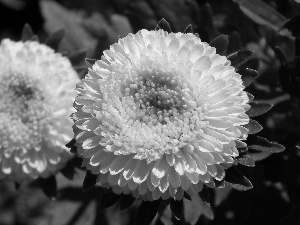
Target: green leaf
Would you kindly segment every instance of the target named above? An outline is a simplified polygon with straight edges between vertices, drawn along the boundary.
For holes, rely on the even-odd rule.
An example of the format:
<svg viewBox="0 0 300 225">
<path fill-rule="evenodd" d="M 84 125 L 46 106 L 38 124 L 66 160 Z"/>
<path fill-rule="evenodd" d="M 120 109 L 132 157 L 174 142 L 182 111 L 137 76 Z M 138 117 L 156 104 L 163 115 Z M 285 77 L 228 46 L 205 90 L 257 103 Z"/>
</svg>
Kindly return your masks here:
<svg viewBox="0 0 300 225">
<path fill-rule="evenodd" d="M 92 188 L 94 187 L 98 180 L 97 177 L 97 175 L 90 173 L 92 172 L 87 171 L 86 174 L 86 175 L 83 182 L 83 190 L 84 192 L 88 191 Z"/>
<path fill-rule="evenodd" d="M 252 20 L 257 23 L 261 25 L 267 26 L 275 31 L 279 31 L 279 30 L 286 21 L 287 19 L 273 8 L 261 0 L 232 0 L 238 4 L 242 12 Z"/>
<path fill-rule="evenodd" d="M 263 128 L 257 121 L 250 119 L 249 123 L 245 125 L 243 125 L 245 128 L 249 130 L 249 134 L 254 134 L 260 132 Z"/>
<path fill-rule="evenodd" d="M 171 199 L 170 206 L 171 211 L 177 220 L 181 220 L 181 219 L 183 215 L 183 200 L 178 201 L 173 199 Z"/>
<path fill-rule="evenodd" d="M 235 67 L 236 68 L 237 68 L 250 59 L 251 56 L 253 52 L 250 50 L 240 50 L 240 51 L 233 53 L 228 56 L 227 55 L 227 59 L 231 61 L 231 66 Z"/>
<path fill-rule="evenodd" d="M 55 32 L 51 34 L 50 34 L 45 43 L 50 47 L 56 51 L 58 51 L 58 49 L 59 45 L 63 38 L 65 34 L 65 30 L 64 29 L 60 29 Z"/>
<path fill-rule="evenodd" d="M 285 147 L 281 145 L 276 142 L 271 142 L 264 138 L 257 136 L 249 136 L 247 140 L 248 144 L 248 148 L 251 149 L 259 151 L 264 151 L 272 153 L 277 153 L 281 152 L 285 150 Z"/>
<path fill-rule="evenodd" d="M 209 44 L 211 47 L 215 47 L 216 49 L 216 53 L 220 55 L 224 55 L 226 52 L 228 47 L 229 41 L 229 39 L 227 35 L 221 35 L 217 37 L 212 40 Z"/>
<path fill-rule="evenodd" d="M 26 23 L 23 28 L 21 35 L 21 40 L 24 42 L 30 40 L 34 35 L 33 31 L 30 25 Z"/>
<path fill-rule="evenodd" d="M 224 179 L 226 184 L 234 189 L 242 191 L 244 191 L 248 190 L 252 188 L 252 184 L 234 165 L 226 170 L 226 174 Z"/>
<path fill-rule="evenodd" d="M 292 32 L 292 35 L 295 36 L 300 36 L 300 15 L 297 16 L 289 20 L 285 23 L 282 25 L 281 30 L 283 29 L 287 29 Z"/>
<path fill-rule="evenodd" d="M 170 24 L 163 18 L 158 22 L 158 23 L 155 28 L 155 30 L 157 30 L 161 29 L 168 32 L 169 33 L 173 32 L 172 31 Z"/>
<path fill-rule="evenodd" d="M 236 72 L 238 73 L 242 76 L 242 80 L 245 87 L 249 86 L 257 77 L 258 76 L 258 72 L 256 70 L 248 68 L 242 68 L 244 69 L 240 69 Z"/>
<path fill-rule="evenodd" d="M 269 111 L 272 107 L 272 105 L 268 103 L 264 102 L 252 102 L 250 103 L 251 107 L 247 112 L 246 112 L 249 117 L 254 117 L 259 116 Z"/>
<path fill-rule="evenodd" d="M 152 221 L 156 215 L 160 206 L 160 200 L 155 200 L 157 201 L 143 201 L 140 206 L 137 212 L 135 221 L 135 225 L 149 225 Z"/>
</svg>

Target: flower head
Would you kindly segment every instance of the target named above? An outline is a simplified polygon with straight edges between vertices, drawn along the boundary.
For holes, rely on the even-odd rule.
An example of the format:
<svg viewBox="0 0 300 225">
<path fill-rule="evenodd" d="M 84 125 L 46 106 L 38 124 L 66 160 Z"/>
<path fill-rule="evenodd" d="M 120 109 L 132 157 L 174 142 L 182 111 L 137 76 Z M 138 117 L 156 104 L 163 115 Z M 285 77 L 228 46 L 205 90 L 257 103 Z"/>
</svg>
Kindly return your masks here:
<svg viewBox="0 0 300 225">
<path fill-rule="evenodd" d="M 19 182 L 28 179 L 34 179 L 38 177 L 46 178 L 63 166 L 66 161 L 71 155 L 65 145 L 72 137 L 72 121 L 68 116 L 73 112 L 72 105 L 75 97 L 74 88 L 79 79 L 69 60 L 45 45 L 34 41 L 20 42 L 15 42 L 5 38 L 1 43 L 0 48 L 0 157 L 0 178 L 8 177 L 10 179 Z"/>
<path fill-rule="evenodd" d="M 216 49 L 203 42 L 195 34 L 169 33 L 163 30 L 153 31 L 142 30 L 135 34 L 130 34 L 111 46 L 109 50 L 105 50 L 101 60 L 96 61 L 83 81 L 77 87 L 78 95 L 75 100 L 77 112 L 73 116 L 75 126 L 78 130 L 75 135 L 79 154 L 83 159 L 83 165 L 94 174 L 100 175 L 100 186 L 111 188 L 116 193 L 131 193 L 134 197 L 146 200 L 166 199 L 173 198 L 178 200 L 182 199 L 184 193 L 191 195 L 202 190 L 203 185 L 214 187 L 214 180 L 222 180 L 225 174 L 224 170 L 232 165 L 239 154 L 236 148 L 247 145 L 241 141 L 248 136 L 248 130 L 242 126 L 249 123 L 249 117 L 245 112 L 250 108 L 248 104 L 249 100 L 244 88 L 241 77 L 230 64 L 226 57 L 216 54 Z"/>
</svg>

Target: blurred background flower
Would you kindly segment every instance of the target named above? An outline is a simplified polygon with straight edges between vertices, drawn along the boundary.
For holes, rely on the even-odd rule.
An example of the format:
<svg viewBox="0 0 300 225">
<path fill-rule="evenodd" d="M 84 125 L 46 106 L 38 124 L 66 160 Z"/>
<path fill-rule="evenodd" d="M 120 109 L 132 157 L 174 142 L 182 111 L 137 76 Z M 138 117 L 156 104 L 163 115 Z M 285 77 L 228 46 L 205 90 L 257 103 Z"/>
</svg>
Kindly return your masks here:
<svg viewBox="0 0 300 225">
<path fill-rule="evenodd" d="M 71 154 L 65 146 L 66 143 L 72 139 L 71 121 L 68 117 L 72 111 L 72 102 L 75 94 L 74 88 L 79 79 L 69 60 L 49 47 L 36 41 L 16 42 L 7 39 L 1 41 L 0 50 L 1 77 L 0 88 L 1 92 L 0 105 L 0 144 L 0 162 L 1 166 L 0 175 L 1 179 L 7 177 L 11 180 L 19 183 L 25 180 L 35 179 L 39 177 L 47 178 L 55 173 L 64 165 L 67 160 L 71 158 Z"/>
</svg>

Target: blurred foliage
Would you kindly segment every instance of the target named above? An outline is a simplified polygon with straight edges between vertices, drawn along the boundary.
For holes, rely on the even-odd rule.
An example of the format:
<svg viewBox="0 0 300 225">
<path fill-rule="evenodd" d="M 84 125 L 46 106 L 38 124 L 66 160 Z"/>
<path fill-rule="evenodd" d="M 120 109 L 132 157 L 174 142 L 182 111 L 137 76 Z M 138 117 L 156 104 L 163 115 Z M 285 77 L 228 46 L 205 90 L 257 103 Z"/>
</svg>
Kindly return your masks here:
<svg viewBox="0 0 300 225">
<path fill-rule="evenodd" d="M 246 63 L 248 67 L 259 71 L 259 77 L 245 90 L 254 95 L 257 103 L 270 103 L 274 107 L 268 112 L 256 119 L 264 128 L 259 135 L 273 141 L 277 141 L 286 147 L 286 151 L 270 156 L 266 153 L 252 153 L 257 160 L 254 167 L 240 167 L 241 171 L 247 176 L 254 188 L 243 193 L 227 187 L 208 191 L 211 198 L 210 204 L 197 196 L 190 201 L 184 200 L 184 211 L 180 221 L 171 215 L 171 210 L 176 211 L 176 207 L 161 205 L 152 224 L 167 224 L 241 225 L 293 225 L 300 224 L 300 149 L 300 111 L 300 5 L 299 1 L 289 0 L 147 0 L 91 0 L 87 1 L 73 0 L 42 1 L 36 0 L 0 0 L 0 38 L 11 38 L 19 41 L 23 25 L 29 23 L 35 33 L 45 40 L 49 34 L 64 28 L 65 35 L 61 44 L 57 47 L 60 52 L 77 52 L 73 57 L 75 61 L 79 54 L 78 50 L 86 50 L 88 58 L 101 58 L 102 51 L 106 49 L 120 37 L 124 37 L 130 32 L 136 32 L 141 29 L 153 29 L 163 17 L 169 22 L 174 32 L 182 31 L 190 24 L 203 41 L 209 42 L 221 34 L 226 34 L 229 38 L 228 54 L 241 49 L 254 51 L 254 56 Z M 110 224 L 132 224 L 140 202 L 136 200 L 129 209 L 120 210 L 121 201 L 106 210 L 100 210 L 95 203 L 100 199 L 98 186 L 87 192 L 82 192 L 82 185 L 84 178 L 84 172 L 76 168 L 75 180 L 69 180 L 60 174 L 56 176 L 58 191 L 56 201 L 52 201 L 43 194 L 37 183 L 23 184 L 16 190 L 13 183 L 0 181 L 0 224 L 6 225 L 53 224 L 58 225 L 85 224 Z"/>
</svg>

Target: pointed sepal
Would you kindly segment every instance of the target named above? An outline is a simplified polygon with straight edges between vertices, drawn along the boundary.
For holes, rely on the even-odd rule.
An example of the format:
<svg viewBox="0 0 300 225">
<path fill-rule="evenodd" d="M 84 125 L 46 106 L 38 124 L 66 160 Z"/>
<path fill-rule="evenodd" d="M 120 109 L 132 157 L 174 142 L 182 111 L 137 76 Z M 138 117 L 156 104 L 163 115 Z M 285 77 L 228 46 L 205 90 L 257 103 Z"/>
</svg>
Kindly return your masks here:
<svg viewBox="0 0 300 225">
<path fill-rule="evenodd" d="M 273 153 L 277 153 L 281 152 L 285 150 L 285 148 L 284 146 L 277 143 L 278 142 L 273 142 L 269 141 L 265 138 L 264 138 L 257 136 L 250 136 L 247 138 L 248 148 L 248 149 L 252 149 L 257 151 L 261 151 Z"/>
<path fill-rule="evenodd" d="M 253 52 L 250 50 L 240 50 L 240 51 L 233 53 L 228 56 L 227 55 L 227 59 L 231 61 L 231 66 L 236 67 L 234 68 L 238 68 L 243 64 L 249 60 Z"/>
<path fill-rule="evenodd" d="M 256 117 L 264 114 L 269 111 L 272 107 L 272 105 L 268 103 L 264 102 L 253 102 L 249 103 L 251 107 L 246 113 L 249 117 Z"/>
<path fill-rule="evenodd" d="M 249 123 L 245 125 L 243 125 L 245 128 L 249 130 L 248 134 L 254 134 L 260 132 L 263 128 L 257 121 L 250 119 Z"/>
<path fill-rule="evenodd" d="M 216 49 L 216 53 L 220 55 L 225 55 L 226 52 L 229 44 L 229 39 L 227 35 L 221 35 L 217 37 L 212 40 L 209 44 L 211 47 L 215 47 Z"/>
<path fill-rule="evenodd" d="M 21 35 L 21 39 L 24 43 L 25 42 L 29 40 L 31 40 L 31 39 L 34 35 L 34 33 L 30 25 L 26 23 L 23 28 Z"/>
<path fill-rule="evenodd" d="M 226 170 L 226 174 L 224 180 L 226 184 L 234 189 L 241 191 L 245 191 L 250 189 L 253 187 L 250 181 L 234 166 L 232 166 Z"/>
<path fill-rule="evenodd" d="M 240 69 L 236 72 L 239 73 L 242 77 L 241 76 L 243 83 L 245 87 L 248 87 L 258 76 L 258 72 L 256 70 L 248 68 L 242 68 L 244 69 Z"/>
<path fill-rule="evenodd" d="M 191 24 L 190 24 L 185 28 L 186 29 L 182 32 L 186 34 L 189 33 L 194 33 L 193 30 L 193 28 Z"/>
<path fill-rule="evenodd" d="M 155 28 L 155 30 L 159 30 L 161 29 L 168 32 L 168 33 L 172 33 L 172 30 L 170 25 L 163 17 L 158 23 Z"/>
</svg>

